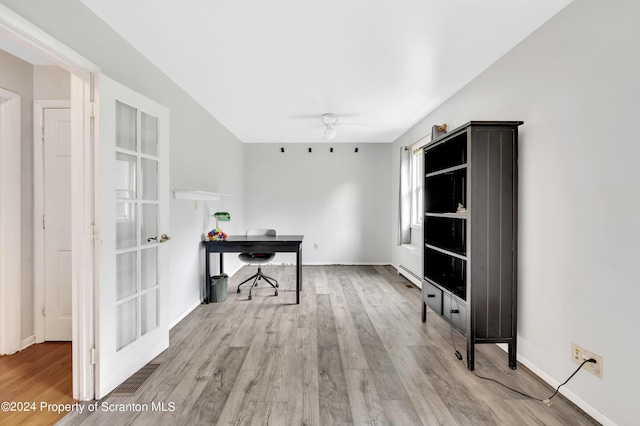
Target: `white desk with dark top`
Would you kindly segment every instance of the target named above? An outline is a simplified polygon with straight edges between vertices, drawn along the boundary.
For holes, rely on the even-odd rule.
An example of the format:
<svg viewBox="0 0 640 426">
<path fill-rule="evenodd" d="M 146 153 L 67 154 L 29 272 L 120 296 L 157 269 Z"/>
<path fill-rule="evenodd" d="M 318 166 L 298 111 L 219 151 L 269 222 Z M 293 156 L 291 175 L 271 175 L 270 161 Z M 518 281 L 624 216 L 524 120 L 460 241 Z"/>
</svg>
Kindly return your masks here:
<svg viewBox="0 0 640 426">
<path fill-rule="evenodd" d="M 240 253 L 244 252 L 249 253 L 280 253 L 285 252 L 296 253 L 296 304 L 300 303 L 300 293 L 302 289 L 302 245 L 303 235 L 252 236 L 238 235 L 230 235 L 225 241 L 204 241 L 205 253 L 205 278 L 204 303 L 210 303 L 210 253 L 219 253 L 220 270 L 220 274 L 224 273 L 223 264 L 223 253 Z"/>
</svg>

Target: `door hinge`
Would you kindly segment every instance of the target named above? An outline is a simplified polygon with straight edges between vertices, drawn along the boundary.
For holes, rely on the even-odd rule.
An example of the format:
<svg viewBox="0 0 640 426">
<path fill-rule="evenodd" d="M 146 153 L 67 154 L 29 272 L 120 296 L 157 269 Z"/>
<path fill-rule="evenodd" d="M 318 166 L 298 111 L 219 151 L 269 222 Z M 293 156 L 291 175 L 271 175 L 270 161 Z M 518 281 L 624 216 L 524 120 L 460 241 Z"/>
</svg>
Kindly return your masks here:
<svg viewBox="0 0 640 426">
<path fill-rule="evenodd" d="M 94 102 L 89 102 L 87 105 L 87 110 L 90 118 L 91 117 L 95 117 L 95 116 L 96 110 L 95 112 L 96 107 L 96 103 Z"/>
<path fill-rule="evenodd" d="M 43 215 L 42 218 L 42 228 L 44 229 L 46 228 L 45 223 L 45 215 Z"/>
<path fill-rule="evenodd" d="M 98 227 L 94 225 L 95 226 L 90 226 L 89 232 L 90 234 L 90 241 L 91 241 L 95 242 L 99 240 L 99 229 Z"/>
<path fill-rule="evenodd" d="M 90 351 L 90 363 L 91 365 L 95 365 L 96 363 L 96 350 L 95 348 L 91 348 Z"/>
<path fill-rule="evenodd" d="M 42 316 L 45 317 L 46 317 L 46 313 L 45 308 L 46 305 L 43 305 L 42 308 Z"/>
</svg>

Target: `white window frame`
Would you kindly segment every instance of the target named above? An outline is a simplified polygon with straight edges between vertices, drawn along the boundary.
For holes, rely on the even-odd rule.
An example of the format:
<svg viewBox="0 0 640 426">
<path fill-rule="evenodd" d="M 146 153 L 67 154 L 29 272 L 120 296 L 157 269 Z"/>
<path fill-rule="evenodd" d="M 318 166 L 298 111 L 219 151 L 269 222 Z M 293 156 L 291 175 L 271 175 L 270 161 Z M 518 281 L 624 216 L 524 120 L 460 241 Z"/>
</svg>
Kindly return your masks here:
<svg viewBox="0 0 640 426">
<path fill-rule="evenodd" d="M 424 219 L 423 208 L 424 203 L 423 196 L 424 174 L 424 156 L 422 150 L 423 147 L 428 144 L 431 139 L 431 133 L 410 146 L 411 152 L 411 163 L 410 167 L 411 179 L 411 229 L 421 229 L 423 224 L 423 217 Z"/>
</svg>

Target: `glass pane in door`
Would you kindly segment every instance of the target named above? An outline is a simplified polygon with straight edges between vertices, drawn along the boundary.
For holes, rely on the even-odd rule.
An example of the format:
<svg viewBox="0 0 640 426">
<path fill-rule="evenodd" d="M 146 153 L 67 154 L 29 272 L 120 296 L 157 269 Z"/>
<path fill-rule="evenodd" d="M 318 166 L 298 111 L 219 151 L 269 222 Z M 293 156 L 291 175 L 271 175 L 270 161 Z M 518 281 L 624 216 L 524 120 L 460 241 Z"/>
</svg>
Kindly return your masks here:
<svg viewBox="0 0 640 426">
<path fill-rule="evenodd" d="M 118 351 L 136 340 L 138 331 L 137 322 L 137 307 L 138 299 L 135 298 L 117 306 L 116 315 L 116 347 Z"/>
<path fill-rule="evenodd" d="M 142 199 L 149 200 L 157 200 L 157 180 L 158 162 L 154 160 L 144 158 L 141 160 L 142 176 Z"/>
<path fill-rule="evenodd" d="M 133 252 L 118 254 L 116 257 L 116 300 L 120 300 L 135 293 L 136 291 L 137 269 L 137 252 Z"/>
<path fill-rule="evenodd" d="M 157 118 L 147 114 L 141 111 L 141 137 L 142 153 L 155 156 L 157 155 L 158 135 L 158 130 L 157 128 L 158 122 Z"/>
<path fill-rule="evenodd" d="M 153 247 L 142 250 L 141 255 L 141 289 L 144 290 L 157 285 L 157 247 Z"/>
<path fill-rule="evenodd" d="M 137 146 L 136 140 L 137 138 L 137 110 L 130 106 L 116 100 L 116 146 L 119 148 L 135 151 Z"/>
<path fill-rule="evenodd" d="M 157 243 L 157 204 L 142 204 L 142 216 L 141 220 L 142 236 L 142 245 L 149 244 L 153 244 Z"/>
<path fill-rule="evenodd" d="M 157 290 L 152 290 L 142 296 L 141 302 L 141 315 L 142 313 L 141 322 L 141 335 L 144 335 L 150 331 L 156 328 L 158 324 L 157 311 Z"/>
<path fill-rule="evenodd" d="M 136 245 L 136 233 L 137 229 L 136 210 L 136 203 L 116 203 L 116 248 L 119 249 L 129 248 Z"/>
<path fill-rule="evenodd" d="M 115 174 L 115 181 L 116 199 L 132 199 L 136 198 L 137 188 L 136 177 L 137 173 L 136 156 L 126 154 L 119 152 L 116 153 Z"/>
</svg>

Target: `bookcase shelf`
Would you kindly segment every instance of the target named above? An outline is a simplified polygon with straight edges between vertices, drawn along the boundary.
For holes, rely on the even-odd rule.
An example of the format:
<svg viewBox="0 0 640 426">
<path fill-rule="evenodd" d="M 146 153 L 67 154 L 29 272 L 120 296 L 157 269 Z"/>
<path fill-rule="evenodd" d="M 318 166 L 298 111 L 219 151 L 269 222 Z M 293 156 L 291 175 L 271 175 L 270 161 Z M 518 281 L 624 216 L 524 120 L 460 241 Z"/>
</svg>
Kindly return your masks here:
<svg viewBox="0 0 640 426">
<path fill-rule="evenodd" d="M 467 367 L 474 370 L 475 345 L 481 343 L 507 343 L 508 349 L 509 367 L 516 369 L 517 270 L 516 257 L 517 223 L 517 166 L 518 126 L 523 123 L 519 121 L 496 122 L 472 121 L 428 144 L 424 149 L 425 170 L 424 193 L 424 271 L 422 295 L 422 322 L 426 321 L 427 305 L 466 335 L 467 343 Z"/>
</svg>

